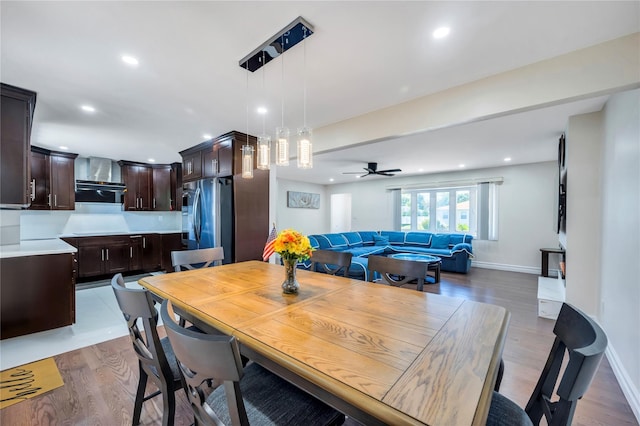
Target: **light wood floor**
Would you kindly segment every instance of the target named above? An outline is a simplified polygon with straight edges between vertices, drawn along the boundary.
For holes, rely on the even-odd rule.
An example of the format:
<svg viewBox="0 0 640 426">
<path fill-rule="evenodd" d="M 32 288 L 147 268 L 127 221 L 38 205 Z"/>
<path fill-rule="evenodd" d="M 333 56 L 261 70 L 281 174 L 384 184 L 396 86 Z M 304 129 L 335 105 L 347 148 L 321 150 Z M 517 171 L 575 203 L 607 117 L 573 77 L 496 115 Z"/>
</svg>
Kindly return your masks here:
<svg viewBox="0 0 640 426">
<path fill-rule="evenodd" d="M 127 336 L 56 356 L 55 359 L 66 385 L 45 395 L 19 403 L 0 411 L 0 424 L 16 426 L 29 425 L 65 425 L 110 426 L 131 424 L 131 416 L 138 377 L 137 362 Z M 537 276 L 526 274 L 473 268 L 469 274 L 442 273 L 442 283 L 424 286 L 426 291 L 505 306 L 512 314 L 504 352 L 505 370 L 501 392 L 522 406 L 526 404 L 544 364 L 554 337 L 552 333 L 554 321 L 537 317 Z M 624 397 L 608 362 L 605 358 L 588 392 L 578 404 L 573 425 L 638 425 Z M 156 398 L 144 404 L 141 425 L 152 425 L 161 423 L 161 399 Z M 186 398 L 182 392 L 177 392 L 176 425 L 190 425 L 193 420 Z M 355 425 L 353 421 L 347 420 L 347 425 Z"/>
</svg>

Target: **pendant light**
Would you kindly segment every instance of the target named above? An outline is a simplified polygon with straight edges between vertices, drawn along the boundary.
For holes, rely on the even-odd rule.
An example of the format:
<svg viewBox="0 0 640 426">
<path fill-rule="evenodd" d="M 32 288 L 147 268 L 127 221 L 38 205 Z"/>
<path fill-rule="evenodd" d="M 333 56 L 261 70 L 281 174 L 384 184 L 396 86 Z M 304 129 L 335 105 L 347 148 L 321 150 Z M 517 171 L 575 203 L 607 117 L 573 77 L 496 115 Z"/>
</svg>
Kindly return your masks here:
<svg viewBox="0 0 640 426">
<path fill-rule="evenodd" d="M 281 91 L 282 101 L 281 99 L 282 117 L 281 126 L 276 128 L 276 165 L 283 166 L 289 166 L 289 129 L 284 126 L 284 55 L 281 55 Z M 284 53 L 285 47 L 285 39 L 283 34 L 281 37 L 281 48 Z"/>
<path fill-rule="evenodd" d="M 306 122 L 306 44 L 307 30 L 305 26 L 303 29 L 304 33 L 303 40 L 303 90 L 303 127 L 298 129 L 297 138 L 297 168 L 308 169 L 313 168 L 312 143 L 312 129 L 307 127 Z"/>
<path fill-rule="evenodd" d="M 249 143 L 249 72 L 247 67 L 246 76 L 246 145 L 242 146 L 241 153 L 242 163 L 242 172 L 241 174 L 242 178 L 249 179 L 253 178 L 253 155 L 254 149 Z"/>
<path fill-rule="evenodd" d="M 258 136 L 257 145 L 257 168 L 261 170 L 270 170 L 270 162 L 271 136 L 266 133 L 265 129 L 266 111 L 263 114 L 263 125 L 262 134 Z M 263 90 L 266 100 L 265 77 L 265 73 L 264 69 L 265 61 L 264 50 L 262 55 L 263 75 Z"/>
</svg>

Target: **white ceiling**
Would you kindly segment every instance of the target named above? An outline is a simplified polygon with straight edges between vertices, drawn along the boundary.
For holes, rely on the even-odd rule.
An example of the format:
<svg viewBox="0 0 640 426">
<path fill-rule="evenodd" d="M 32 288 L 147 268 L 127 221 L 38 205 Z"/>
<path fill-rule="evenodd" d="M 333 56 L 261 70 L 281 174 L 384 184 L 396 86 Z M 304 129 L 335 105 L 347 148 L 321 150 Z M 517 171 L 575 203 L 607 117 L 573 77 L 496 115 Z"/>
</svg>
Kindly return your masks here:
<svg viewBox="0 0 640 426">
<path fill-rule="evenodd" d="M 638 31 L 640 10 L 638 1 L 498 2 L 402 2 L 398 1 L 318 2 L 219 2 L 209 1 L 123 2 L 1 1 L 0 80 L 38 92 L 32 144 L 57 149 L 61 144 L 81 155 L 146 162 L 150 157 L 161 163 L 180 161 L 179 151 L 202 142 L 206 133 L 216 136 L 236 129 L 256 135 L 262 132 L 262 119 L 255 111 L 260 104 L 269 109 L 264 125 L 270 134 L 281 121 L 281 97 L 284 92 L 285 124 L 294 129 L 303 123 L 303 75 L 307 82 L 307 125 L 317 128 Z M 278 177 L 322 183 L 352 181 L 354 176 L 340 173 L 358 171 L 369 162 L 379 162 L 379 169 L 402 168 L 404 175 L 455 170 L 463 163 L 466 169 L 496 166 L 508 155 L 517 164 L 555 159 L 557 139 L 570 115 L 599 110 L 607 99 L 601 97 L 346 149 L 316 155 L 312 171 L 300 171 L 294 167 L 278 168 Z M 306 68 L 301 44 L 284 55 L 284 91 L 280 58 L 248 76 L 237 62 L 298 16 L 302 16 L 315 27 L 315 34 L 306 41 Z M 451 27 L 450 37 L 435 41 L 430 33 L 442 24 Z M 125 65 L 119 58 L 124 54 L 134 55 L 141 62 L 136 69 Z M 96 112 L 88 115 L 78 108 L 85 103 L 96 107 Z"/>
</svg>

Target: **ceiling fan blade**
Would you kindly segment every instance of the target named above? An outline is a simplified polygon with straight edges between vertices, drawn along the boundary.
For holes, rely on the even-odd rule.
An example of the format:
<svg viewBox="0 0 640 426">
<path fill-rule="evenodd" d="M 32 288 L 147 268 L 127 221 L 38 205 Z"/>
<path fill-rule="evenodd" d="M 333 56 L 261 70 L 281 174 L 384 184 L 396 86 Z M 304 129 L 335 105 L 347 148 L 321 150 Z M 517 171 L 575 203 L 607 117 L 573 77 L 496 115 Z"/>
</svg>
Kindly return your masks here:
<svg viewBox="0 0 640 426">
<path fill-rule="evenodd" d="M 393 173 L 400 172 L 403 170 L 399 169 L 390 169 L 386 170 L 382 170 L 378 171 L 380 173 Z"/>
<path fill-rule="evenodd" d="M 383 172 L 381 171 L 382 172 L 378 172 L 375 174 L 386 176 L 395 176 L 395 174 Z"/>
<path fill-rule="evenodd" d="M 342 174 L 362 174 L 362 172 L 342 172 Z"/>
</svg>

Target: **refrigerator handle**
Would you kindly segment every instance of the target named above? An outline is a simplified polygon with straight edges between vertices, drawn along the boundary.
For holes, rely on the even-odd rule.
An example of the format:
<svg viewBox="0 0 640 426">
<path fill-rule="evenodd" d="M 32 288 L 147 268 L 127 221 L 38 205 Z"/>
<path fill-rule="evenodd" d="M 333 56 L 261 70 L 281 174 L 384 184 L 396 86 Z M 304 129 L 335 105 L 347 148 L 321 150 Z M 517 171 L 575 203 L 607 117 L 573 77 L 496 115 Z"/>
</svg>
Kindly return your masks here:
<svg viewBox="0 0 640 426">
<path fill-rule="evenodd" d="M 201 213 L 200 204 L 201 192 L 200 188 L 197 188 L 195 194 L 193 205 L 193 219 L 194 233 L 196 241 L 198 248 L 200 243 L 201 237 Z"/>
</svg>

